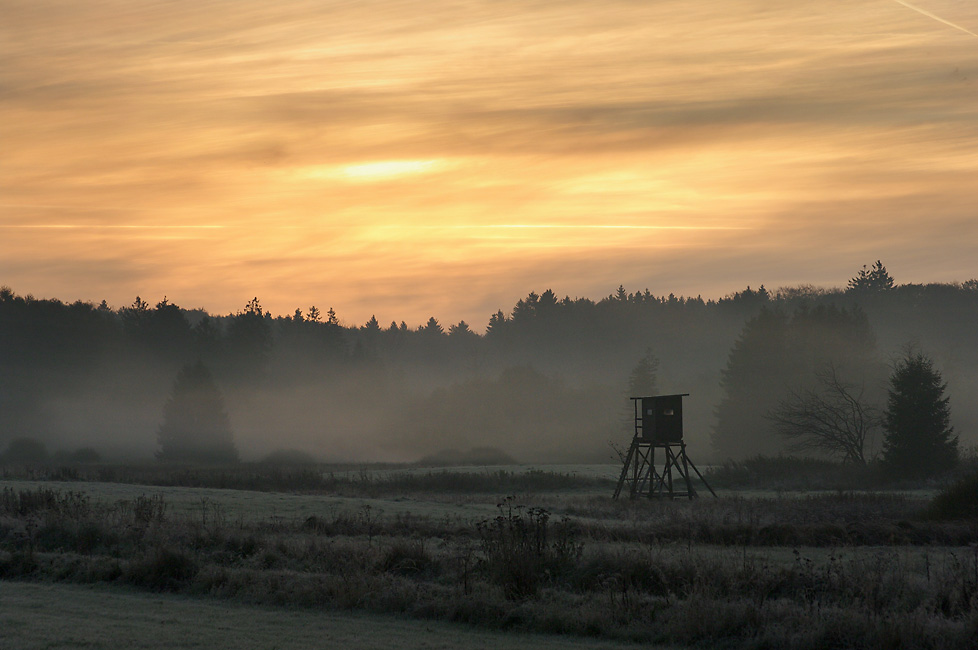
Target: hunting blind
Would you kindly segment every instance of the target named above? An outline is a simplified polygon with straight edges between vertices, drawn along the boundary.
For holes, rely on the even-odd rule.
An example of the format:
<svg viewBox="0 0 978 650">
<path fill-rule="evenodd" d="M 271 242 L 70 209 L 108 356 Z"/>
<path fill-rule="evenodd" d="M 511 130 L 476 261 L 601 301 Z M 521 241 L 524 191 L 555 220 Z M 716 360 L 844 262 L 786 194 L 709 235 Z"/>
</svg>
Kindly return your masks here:
<svg viewBox="0 0 978 650">
<path fill-rule="evenodd" d="M 667 498 L 686 497 L 691 499 L 697 496 L 690 474 L 691 468 L 715 498 L 715 493 L 688 457 L 683 436 L 682 398 L 689 394 L 632 397 L 634 408 L 634 434 L 614 495 L 615 499 L 627 488 L 629 497 Z M 661 468 L 656 465 L 656 450 L 661 455 Z"/>
</svg>

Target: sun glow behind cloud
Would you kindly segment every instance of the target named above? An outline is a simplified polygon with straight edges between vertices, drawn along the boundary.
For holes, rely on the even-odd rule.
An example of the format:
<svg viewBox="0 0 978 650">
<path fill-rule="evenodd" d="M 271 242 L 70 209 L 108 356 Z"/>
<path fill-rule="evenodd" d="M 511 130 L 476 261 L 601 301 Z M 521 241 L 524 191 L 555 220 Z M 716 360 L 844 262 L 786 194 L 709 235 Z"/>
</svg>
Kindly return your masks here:
<svg viewBox="0 0 978 650">
<path fill-rule="evenodd" d="M 972 277 L 978 137 L 978 54 L 967 31 L 978 29 L 978 6 L 941 0 L 914 1 L 924 16 L 891 0 L 767 3 L 708 1 L 528 3 L 512 0 L 417 4 L 412 2 L 237 2 L 152 4 L 17 2 L 1 0 L 0 51 L 7 75 L 0 113 L 5 129 L 0 163 L 4 200 L 0 208 L 0 281 L 20 292 L 128 304 L 134 295 L 168 295 L 177 303 L 230 312 L 256 294 L 277 314 L 310 304 L 334 306 L 344 319 L 467 320 L 475 325 L 532 289 L 599 297 L 617 286 L 717 296 L 749 283 L 843 282 L 860 264 L 882 258 L 897 277 L 922 281 Z"/>
<path fill-rule="evenodd" d="M 364 163 L 346 166 L 341 168 L 341 173 L 347 177 L 359 180 L 376 180 L 400 176 L 421 174 L 431 170 L 438 162 L 433 160 L 424 161 L 387 161 Z"/>
</svg>

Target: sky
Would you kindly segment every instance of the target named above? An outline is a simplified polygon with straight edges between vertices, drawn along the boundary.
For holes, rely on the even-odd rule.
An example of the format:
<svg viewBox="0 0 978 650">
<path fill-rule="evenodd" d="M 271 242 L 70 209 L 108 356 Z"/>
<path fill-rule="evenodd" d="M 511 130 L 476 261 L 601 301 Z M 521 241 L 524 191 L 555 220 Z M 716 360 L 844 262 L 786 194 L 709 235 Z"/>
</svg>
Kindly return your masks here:
<svg viewBox="0 0 978 650">
<path fill-rule="evenodd" d="M 717 298 L 747 286 L 842 285 L 863 266 L 881 259 L 898 283 L 962 281 L 978 276 L 978 3 L 959 0 L 710 0 L 365 0 L 339 2 L 326 0 L 0 0 L 0 282 L 22 295 L 129 305 L 136 295 L 220 314 L 237 312 L 254 296 L 273 314 L 333 306 L 344 325 L 405 320 L 412 328 L 434 316 L 446 326 L 463 319 L 480 331 L 497 308 L 506 311 L 530 291 L 599 299 L 618 288 Z"/>
</svg>

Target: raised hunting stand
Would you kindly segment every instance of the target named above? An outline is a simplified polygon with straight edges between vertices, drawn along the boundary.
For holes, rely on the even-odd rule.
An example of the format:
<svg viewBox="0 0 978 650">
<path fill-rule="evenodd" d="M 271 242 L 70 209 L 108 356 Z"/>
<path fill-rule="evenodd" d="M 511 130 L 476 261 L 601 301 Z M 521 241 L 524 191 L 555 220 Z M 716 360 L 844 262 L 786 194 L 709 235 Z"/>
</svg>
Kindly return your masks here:
<svg viewBox="0 0 978 650">
<path fill-rule="evenodd" d="M 692 484 L 690 469 L 694 471 L 713 496 L 717 496 L 687 455 L 683 435 L 682 398 L 688 394 L 641 397 L 632 397 L 635 415 L 634 424 L 634 434 L 614 495 L 616 500 L 625 489 L 632 500 L 638 497 L 657 498 L 697 497 L 697 493 Z M 661 469 L 656 467 L 656 450 L 661 450 L 663 462 Z"/>
</svg>

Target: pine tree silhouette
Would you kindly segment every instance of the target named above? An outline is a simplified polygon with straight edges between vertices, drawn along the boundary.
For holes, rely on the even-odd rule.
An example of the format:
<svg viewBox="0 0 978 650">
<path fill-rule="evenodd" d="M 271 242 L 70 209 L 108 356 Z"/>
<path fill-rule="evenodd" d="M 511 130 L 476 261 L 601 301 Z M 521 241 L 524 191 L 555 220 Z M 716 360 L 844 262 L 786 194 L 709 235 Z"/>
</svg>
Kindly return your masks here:
<svg viewBox="0 0 978 650">
<path fill-rule="evenodd" d="M 180 370 L 174 383 L 172 393 L 163 410 L 163 422 L 158 432 L 159 450 L 156 457 L 163 462 L 187 462 L 220 463 L 237 462 L 238 456 L 223 398 L 210 373 L 201 361 L 188 365 Z"/>
</svg>

